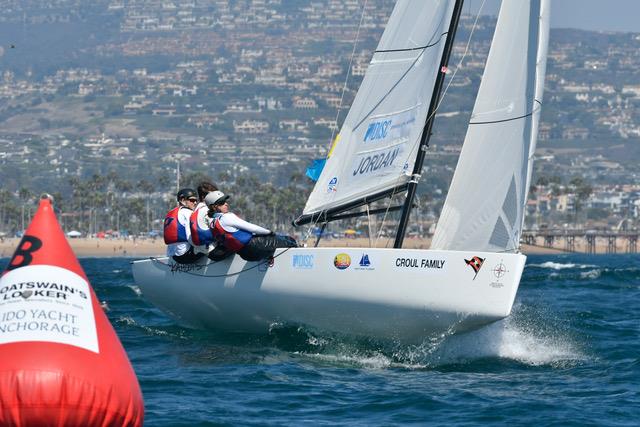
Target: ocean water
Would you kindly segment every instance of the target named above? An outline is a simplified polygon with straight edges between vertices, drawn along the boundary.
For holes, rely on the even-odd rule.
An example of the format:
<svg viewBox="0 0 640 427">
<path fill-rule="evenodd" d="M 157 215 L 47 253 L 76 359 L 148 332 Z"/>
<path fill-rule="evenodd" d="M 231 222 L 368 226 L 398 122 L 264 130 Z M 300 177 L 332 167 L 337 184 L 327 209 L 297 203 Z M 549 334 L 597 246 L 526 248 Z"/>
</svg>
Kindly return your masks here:
<svg viewBox="0 0 640 427">
<path fill-rule="evenodd" d="M 594 256 L 590 255 L 529 256 L 512 316 L 483 329 L 463 335 L 425 337 L 423 344 L 410 346 L 320 333 L 293 326 L 276 325 L 268 335 L 241 335 L 198 331 L 182 328 L 144 300 L 132 279 L 129 259 L 81 259 L 82 264 L 100 300 L 107 303 L 107 313 L 125 347 L 139 379 L 145 400 L 145 426 L 275 425 L 449 425 L 640 426 L 640 255 Z"/>
</svg>

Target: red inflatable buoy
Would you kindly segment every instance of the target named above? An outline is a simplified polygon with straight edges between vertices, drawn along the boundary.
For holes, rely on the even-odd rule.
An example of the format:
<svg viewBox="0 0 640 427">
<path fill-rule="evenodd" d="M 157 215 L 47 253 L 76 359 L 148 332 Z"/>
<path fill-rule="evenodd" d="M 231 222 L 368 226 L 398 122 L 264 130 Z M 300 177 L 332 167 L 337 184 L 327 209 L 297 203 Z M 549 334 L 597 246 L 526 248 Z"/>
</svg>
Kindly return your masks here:
<svg viewBox="0 0 640 427">
<path fill-rule="evenodd" d="M 125 352 L 116 334 L 100 305 L 56 218 L 49 198 L 43 198 L 33 219 L 0 280 L 0 426 L 142 426 L 144 409 L 139 384 Z"/>
</svg>

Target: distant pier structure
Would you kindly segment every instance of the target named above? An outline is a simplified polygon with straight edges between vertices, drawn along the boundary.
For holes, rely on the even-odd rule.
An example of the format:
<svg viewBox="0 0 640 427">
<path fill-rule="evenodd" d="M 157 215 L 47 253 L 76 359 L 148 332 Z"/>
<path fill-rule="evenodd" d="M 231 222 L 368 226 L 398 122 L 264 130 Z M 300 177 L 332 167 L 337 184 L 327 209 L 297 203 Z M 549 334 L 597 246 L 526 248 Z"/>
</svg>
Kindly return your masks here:
<svg viewBox="0 0 640 427">
<path fill-rule="evenodd" d="M 638 238 L 640 231 L 613 231 L 591 230 L 577 229 L 579 230 L 558 230 L 550 229 L 548 230 L 525 230 L 522 234 L 522 240 L 524 244 L 543 247 L 563 250 L 567 252 L 576 252 L 592 254 L 601 253 L 638 253 Z"/>
</svg>

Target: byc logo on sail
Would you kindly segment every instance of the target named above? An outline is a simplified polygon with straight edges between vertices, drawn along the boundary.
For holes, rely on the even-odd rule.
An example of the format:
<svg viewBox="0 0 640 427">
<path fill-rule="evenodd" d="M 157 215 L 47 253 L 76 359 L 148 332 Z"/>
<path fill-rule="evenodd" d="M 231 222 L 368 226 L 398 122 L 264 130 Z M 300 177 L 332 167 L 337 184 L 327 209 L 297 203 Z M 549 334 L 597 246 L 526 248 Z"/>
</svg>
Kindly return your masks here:
<svg viewBox="0 0 640 427">
<path fill-rule="evenodd" d="M 364 138 L 364 142 L 369 142 L 384 139 L 388 134 L 392 120 L 385 120 L 371 123 L 368 128 L 365 134 Z"/>
</svg>

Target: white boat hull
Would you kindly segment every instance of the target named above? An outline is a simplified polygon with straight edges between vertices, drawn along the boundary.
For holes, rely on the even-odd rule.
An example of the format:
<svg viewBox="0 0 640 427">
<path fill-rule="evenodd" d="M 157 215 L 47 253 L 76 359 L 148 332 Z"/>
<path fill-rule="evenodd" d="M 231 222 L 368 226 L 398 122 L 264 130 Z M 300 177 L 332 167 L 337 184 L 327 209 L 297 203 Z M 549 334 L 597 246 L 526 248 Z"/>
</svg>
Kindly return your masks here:
<svg viewBox="0 0 640 427">
<path fill-rule="evenodd" d="M 133 263 L 133 275 L 145 298 L 185 325 L 199 328 L 251 332 L 266 332 L 276 322 L 299 324 L 326 331 L 418 343 L 428 336 L 446 331 L 458 332 L 475 329 L 508 316 L 512 307 L 526 259 L 524 255 L 471 252 L 366 248 L 294 248 L 277 252 L 274 265 L 270 267 L 263 263 L 247 262 L 236 256 L 218 263 L 206 261 L 193 265 L 180 265 L 166 258 L 140 260 Z M 485 260 L 477 273 L 466 261 L 475 256 Z"/>
</svg>

